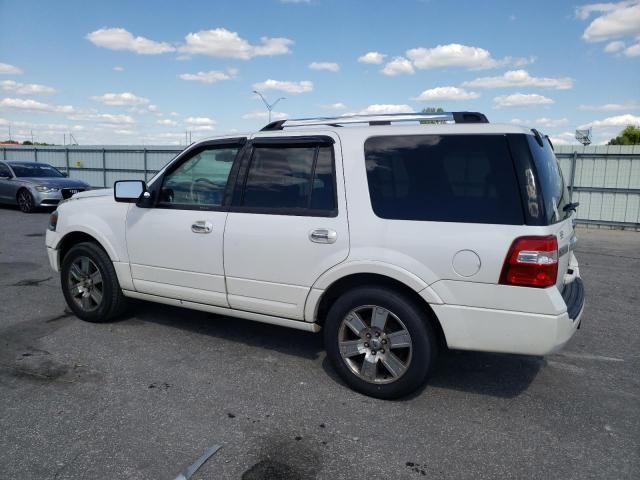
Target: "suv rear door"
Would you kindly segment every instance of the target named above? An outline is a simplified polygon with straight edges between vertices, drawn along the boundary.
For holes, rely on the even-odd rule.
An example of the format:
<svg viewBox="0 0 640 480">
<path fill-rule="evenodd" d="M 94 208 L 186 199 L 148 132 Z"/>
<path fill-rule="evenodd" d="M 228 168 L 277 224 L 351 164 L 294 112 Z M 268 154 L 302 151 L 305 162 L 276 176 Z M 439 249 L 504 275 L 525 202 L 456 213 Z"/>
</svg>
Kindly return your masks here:
<svg viewBox="0 0 640 480">
<path fill-rule="evenodd" d="M 345 259 L 349 249 L 349 237 L 339 138 L 335 135 L 271 137 L 259 133 L 252 141 L 243 158 L 235 188 L 224 234 L 224 265 L 229 304 L 232 308 L 303 320 L 306 298 L 312 285 L 322 273 Z"/>
</svg>

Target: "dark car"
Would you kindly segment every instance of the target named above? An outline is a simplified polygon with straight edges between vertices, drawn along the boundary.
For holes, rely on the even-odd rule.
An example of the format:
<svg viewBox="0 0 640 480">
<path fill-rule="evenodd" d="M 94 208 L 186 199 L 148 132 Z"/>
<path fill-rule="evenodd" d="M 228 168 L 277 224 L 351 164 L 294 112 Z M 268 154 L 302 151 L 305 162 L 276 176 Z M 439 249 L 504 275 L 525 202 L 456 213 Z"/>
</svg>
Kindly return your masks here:
<svg viewBox="0 0 640 480">
<path fill-rule="evenodd" d="M 39 162 L 0 161 L 0 203 L 17 204 L 23 212 L 30 213 L 39 207 L 49 207 L 56 206 L 62 199 L 70 198 L 73 194 L 91 189 L 88 183 L 79 180 L 67 178 L 65 174 L 48 164 Z"/>
</svg>

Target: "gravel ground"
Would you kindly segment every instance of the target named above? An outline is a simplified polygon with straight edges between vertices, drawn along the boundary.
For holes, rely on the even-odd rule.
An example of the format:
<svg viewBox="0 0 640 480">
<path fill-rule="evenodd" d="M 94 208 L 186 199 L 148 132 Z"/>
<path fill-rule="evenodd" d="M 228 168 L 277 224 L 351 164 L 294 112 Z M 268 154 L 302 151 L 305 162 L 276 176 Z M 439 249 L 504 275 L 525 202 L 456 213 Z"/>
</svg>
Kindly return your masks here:
<svg viewBox="0 0 640 480">
<path fill-rule="evenodd" d="M 640 233 L 581 228 L 578 255 L 587 290 L 587 308 L 582 327 L 562 352 L 545 358 L 447 351 L 426 389 L 402 401 L 378 401 L 347 389 L 328 366 L 319 335 L 246 321 L 139 302 L 124 320 L 102 326 L 81 322 L 66 311 L 57 275 L 49 269 L 44 244 L 47 213 L 26 215 L 5 206 L 0 209 L 0 478 L 41 479 L 112 478 L 173 479 L 214 443 L 223 446 L 194 476 L 201 479 L 392 478 L 518 478 L 607 479 L 640 478 Z"/>
</svg>

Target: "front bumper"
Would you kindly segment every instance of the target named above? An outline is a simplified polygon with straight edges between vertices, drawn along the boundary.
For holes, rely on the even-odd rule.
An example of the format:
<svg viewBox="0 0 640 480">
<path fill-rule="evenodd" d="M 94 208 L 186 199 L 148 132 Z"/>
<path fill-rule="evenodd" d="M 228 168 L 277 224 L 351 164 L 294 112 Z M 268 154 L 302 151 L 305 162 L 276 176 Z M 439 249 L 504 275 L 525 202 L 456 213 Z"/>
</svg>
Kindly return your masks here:
<svg viewBox="0 0 640 480">
<path fill-rule="evenodd" d="M 49 262 L 51 267 L 54 271 L 59 272 L 60 268 L 60 264 L 59 251 L 56 247 L 58 246 L 59 240 L 59 235 L 56 231 L 47 230 L 46 234 L 45 241 Z"/>
<path fill-rule="evenodd" d="M 43 207 L 56 206 L 63 198 L 61 191 L 47 192 L 39 192 L 33 188 L 31 191 L 34 201 L 34 205 L 37 207 Z"/>
</svg>

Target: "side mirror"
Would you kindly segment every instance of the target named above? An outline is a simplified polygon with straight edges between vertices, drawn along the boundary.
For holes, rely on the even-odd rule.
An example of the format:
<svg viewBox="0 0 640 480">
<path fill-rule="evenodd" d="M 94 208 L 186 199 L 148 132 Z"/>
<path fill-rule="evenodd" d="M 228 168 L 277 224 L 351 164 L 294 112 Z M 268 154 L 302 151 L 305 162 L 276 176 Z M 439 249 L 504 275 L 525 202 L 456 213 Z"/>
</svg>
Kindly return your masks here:
<svg viewBox="0 0 640 480">
<path fill-rule="evenodd" d="M 116 202 L 131 203 L 136 203 L 141 200 L 143 196 L 147 191 L 145 182 L 140 180 L 123 180 L 114 182 L 114 198 Z"/>
</svg>

